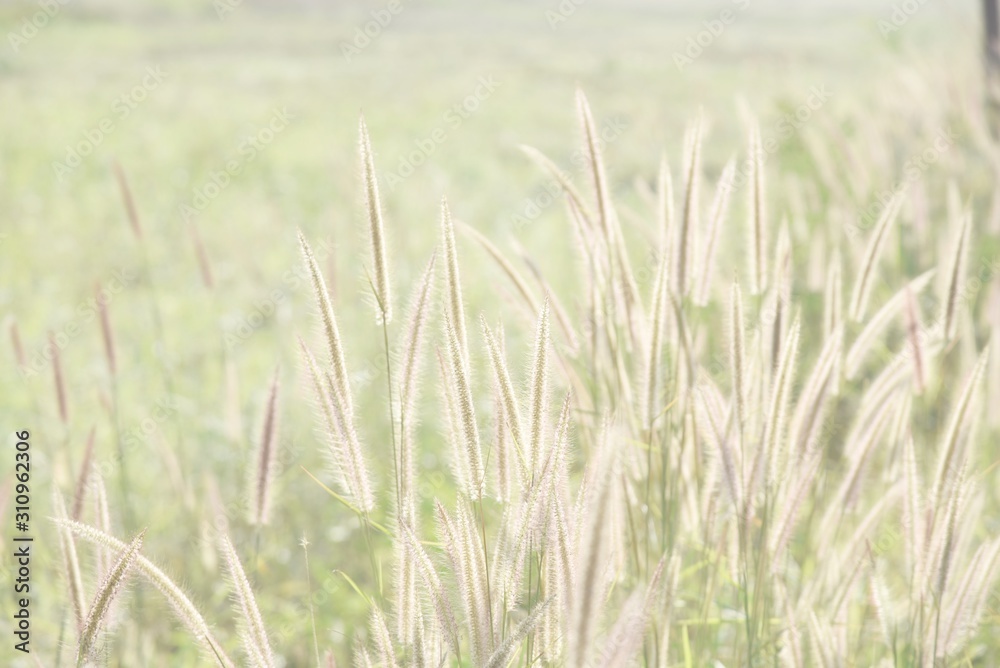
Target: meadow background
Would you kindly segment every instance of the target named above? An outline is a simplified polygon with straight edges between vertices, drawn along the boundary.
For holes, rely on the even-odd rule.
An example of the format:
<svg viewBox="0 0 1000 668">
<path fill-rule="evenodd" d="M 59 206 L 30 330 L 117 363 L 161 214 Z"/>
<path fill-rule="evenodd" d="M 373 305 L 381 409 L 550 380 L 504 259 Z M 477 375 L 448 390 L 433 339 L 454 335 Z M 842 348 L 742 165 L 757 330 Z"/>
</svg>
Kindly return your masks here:
<svg viewBox="0 0 1000 668">
<path fill-rule="evenodd" d="M 563 2 L 479 2 L 407 1 L 366 45 L 356 35 L 387 2 L 94 2 L 60 4 L 34 36 L 11 40 L 41 8 L 32 2 L 0 2 L 0 215 L 0 309 L 5 341 L 17 336 L 27 365 L 20 365 L 14 344 L 0 347 L 0 402 L 6 431 L 31 430 L 33 450 L 33 530 L 36 536 L 32 644 L 43 666 L 56 665 L 60 637 L 67 643 L 65 586 L 56 532 L 48 522 L 54 488 L 70 498 L 89 432 L 95 431 L 94 461 L 105 464 L 114 524 L 122 537 L 148 527 L 143 552 L 182 582 L 213 626 L 233 637 L 229 590 L 222 582 L 212 531 L 227 526 L 246 561 L 255 540 L 245 521 L 246 480 L 271 375 L 280 376 L 280 465 L 274 488 L 274 521 L 263 530 L 253 578 L 274 645 L 290 665 L 310 665 L 313 647 L 307 603 L 312 597 L 321 645 L 346 664 L 355 631 L 364 627 L 369 607 L 338 570 L 369 592 L 373 585 L 354 516 L 307 475 L 303 467 L 330 484 L 295 337 L 314 338 L 313 307 L 295 236 L 301 228 L 318 250 L 334 294 L 363 425 L 383 425 L 384 356 L 362 268 L 368 253 L 356 151 L 358 114 L 366 117 L 375 151 L 398 294 L 408 294 L 436 243 L 439 198 L 447 194 L 454 214 L 512 254 L 520 247 L 537 260 L 556 291 L 571 301 L 575 283 L 565 208 L 518 146 L 537 146 L 584 184 L 573 98 L 577 86 L 587 93 L 599 126 L 611 128 L 605 152 L 623 221 L 646 218 L 659 158 L 665 150 L 678 177 L 683 129 L 702 110 L 708 125 L 703 168 L 713 182 L 728 157 L 745 151 L 748 112 L 759 117 L 765 138 L 778 133 L 818 89 L 829 98 L 796 122 L 767 163 L 773 217 L 787 215 L 795 232 L 796 298 L 818 310 L 827 258 L 810 247 L 814 233 L 850 247 L 849 228 L 883 191 L 895 186 L 942 131 L 955 139 L 916 175 L 927 204 L 893 240 L 893 271 L 913 275 L 936 259 L 936 245 L 916 243 L 944 233 L 946 186 L 953 179 L 973 208 L 977 233 L 969 268 L 996 263 L 1000 214 L 995 205 L 996 154 L 985 128 L 977 2 L 928 2 L 888 35 L 878 25 L 892 18 L 893 2 L 668 2 Z M 109 665 L 198 665 L 203 659 L 154 591 L 129 593 L 128 620 L 116 635 Z M 511 304 L 513 291 L 481 247 L 460 236 L 468 314 L 508 322 L 509 350 L 529 346 L 532 324 Z M 451 494 L 439 425 L 433 420 L 436 392 L 428 390 L 422 426 L 421 498 Z M 727 8 L 736 19 L 681 67 L 674 57 Z M 104 291 L 115 340 L 116 374 L 109 372 L 94 293 Z M 127 444 L 131 505 L 123 506 L 113 467 L 118 438 Z M 742 263 L 742 241 L 730 231 L 720 240 L 722 274 Z M 116 162 L 129 181 L 142 233 L 133 233 L 115 176 Z M 66 389 L 66 419 L 60 415 L 49 340 L 56 340 Z M 4 457 L 0 518 L 12 517 L 11 457 Z M 10 650 L 10 619 L 4 614 L 0 663 L 32 666 Z M 0 542 L 4 600 L 9 601 L 10 542 Z M 985 314 L 989 280 L 969 311 Z M 308 536 L 311 592 L 300 542 Z M 646 241 L 629 236 L 639 266 Z M 735 196 L 733 219 L 743 215 L 743 197 Z M 219 188 L 227 163 L 239 167 Z M 374 465 L 386 476 L 388 454 Z M 996 531 L 996 514 L 982 520 Z"/>
</svg>

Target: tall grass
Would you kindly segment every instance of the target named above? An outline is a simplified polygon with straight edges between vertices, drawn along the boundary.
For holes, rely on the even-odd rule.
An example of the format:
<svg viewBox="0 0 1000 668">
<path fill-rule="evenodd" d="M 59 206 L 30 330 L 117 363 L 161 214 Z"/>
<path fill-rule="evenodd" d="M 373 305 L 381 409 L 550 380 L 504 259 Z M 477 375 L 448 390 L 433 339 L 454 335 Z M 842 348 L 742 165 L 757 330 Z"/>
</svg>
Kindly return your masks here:
<svg viewBox="0 0 1000 668">
<path fill-rule="evenodd" d="M 521 275 L 523 263 L 538 278 L 534 258 L 512 259 L 482 232 L 470 234 L 498 266 L 527 320 L 505 325 L 533 343 L 507 349 L 503 327 L 490 326 L 492 314 L 467 312 L 463 281 L 478 280 L 454 231 L 465 227 L 441 200 L 440 244 L 413 289 L 403 331 L 392 330 L 389 255 L 394 223 L 383 218 L 371 139 L 362 119 L 359 142 L 373 273 L 367 279 L 378 308 L 377 324 L 349 323 L 383 340 L 388 363 L 382 409 L 385 425 L 361 420 L 351 374 L 359 363 L 346 348 L 326 278 L 304 234 L 298 239 L 319 319 L 318 348 L 301 339 L 302 369 L 338 490 L 331 494 L 356 517 L 364 540 L 352 545 L 372 569 L 349 580 L 370 607 L 368 629 L 349 629 L 355 662 L 363 666 L 698 665 L 967 665 L 999 651 L 976 642 L 1000 551 L 974 513 L 985 502 L 981 388 L 990 356 L 986 346 L 968 366 L 956 339 L 974 349 L 982 338 L 961 297 L 976 226 L 970 211 L 956 215 L 952 252 L 913 278 L 885 270 L 908 194 L 900 190 L 882 211 L 860 255 L 841 254 L 834 231 L 819 240 L 828 258 L 823 294 L 812 294 L 799 274 L 801 231 L 771 218 L 761 131 L 755 121 L 748 130 L 749 183 L 737 186 L 734 158 L 724 165 L 709 202 L 703 196 L 705 121 L 699 118 L 684 137 L 679 202 L 664 158 L 651 211 L 622 226 L 589 102 L 576 94 L 587 174 L 579 186 L 552 160 L 530 146 L 524 151 L 563 188 L 567 203 L 566 245 L 579 254 L 575 293 L 558 295 L 543 281 L 540 294 Z M 74 502 L 72 519 L 59 515 L 69 594 L 84 648 L 90 645 L 75 538 L 124 554 L 107 572 L 113 578 L 132 568 L 160 589 L 208 656 L 227 666 L 230 641 L 218 642 L 185 594 L 137 549 L 107 535 L 107 518 L 98 529 L 79 523 L 81 502 Z M 233 587 L 247 665 L 279 666 L 285 648 L 273 643 L 257 601 L 280 597 L 280 584 L 258 573 L 253 592 L 235 545 L 223 536 L 220 549 Z M 250 524 L 267 524 L 277 435 L 275 377 L 252 467 Z M 425 362 L 437 358 L 439 419 L 421 420 L 418 396 Z M 436 495 L 422 493 L 425 453 L 449 456 L 450 483 Z M 921 293 L 936 272 L 947 282 L 935 322 Z M 734 237 L 746 251 L 742 267 L 718 262 L 719 241 Z M 656 239 L 651 272 L 634 270 L 637 238 Z M 729 204 L 742 186 L 746 225 L 733 225 Z M 916 412 L 952 413 L 941 434 Z M 344 555 L 322 554 L 328 568 L 340 568 Z M 884 275 L 894 296 L 877 305 Z M 385 553 L 395 576 L 384 585 Z"/>
</svg>

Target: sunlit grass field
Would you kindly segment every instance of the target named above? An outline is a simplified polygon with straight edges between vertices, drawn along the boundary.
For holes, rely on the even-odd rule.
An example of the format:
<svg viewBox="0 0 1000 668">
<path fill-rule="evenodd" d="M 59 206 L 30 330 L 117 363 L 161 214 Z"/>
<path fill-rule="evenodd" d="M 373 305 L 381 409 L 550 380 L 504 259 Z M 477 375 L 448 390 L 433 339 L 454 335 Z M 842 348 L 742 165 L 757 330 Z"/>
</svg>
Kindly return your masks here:
<svg viewBox="0 0 1000 668">
<path fill-rule="evenodd" d="M 43 666 L 72 665 L 74 644 L 58 536 L 51 522 L 54 489 L 71 500 L 90 431 L 95 433 L 93 458 L 106 480 L 115 534 L 123 539 L 147 528 L 143 553 L 178 579 L 226 644 L 239 645 L 214 534 L 226 528 L 244 560 L 275 649 L 290 666 L 313 664 L 310 600 L 320 647 L 348 665 L 355 637 L 362 639 L 376 585 L 356 516 L 309 475 L 333 488 L 296 337 L 318 342 L 309 279 L 298 251 L 296 229 L 309 237 L 330 285 L 350 363 L 359 428 L 364 430 L 376 479 L 390 488 L 392 455 L 384 398 L 386 362 L 366 271 L 368 242 L 357 154 L 357 120 L 363 112 L 372 138 L 398 295 L 409 295 L 438 240 L 438 206 L 446 195 L 455 218 L 484 234 L 512 258 L 530 257 L 566 305 L 581 302 L 564 200 L 519 147 L 534 146 L 556 161 L 581 188 L 590 188 L 574 106 L 575 90 L 585 91 L 604 136 L 604 158 L 643 296 L 652 293 L 655 180 L 661 155 L 667 155 L 679 190 L 684 128 L 702 113 L 706 127 L 702 170 L 713 185 L 730 156 L 744 159 L 750 118 L 758 118 L 766 141 L 772 231 L 786 218 L 793 236 L 794 298 L 805 322 L 822 319 L 827 247 L 840 247 L 850 267 L 861 255 L 873 222 L 854 225 L 879 196 L 915 173 L 922 204 L 907 207 L 873 291 L 872 311 L 948 251 L 948 183 L 975 214 L 968 274 L 987 268 L 986 280 L 967 301 L 969 315 L 945 376 L 957 390 L 990 333 L 989 302 L 998 255 L 997 154 L 984 122 L 976 7 L 928 5 L 887 37 L 879 31 L 892 3 L 684 3 L 676 7 L 591 0 L 554 19 L 558 3 L 408 3 L 365 44 L 354 40 L 382 3 L 347 9 L 245 2 L 222 15 L 210 2 L 85 3 L 63 5 L 30 40 L 0 44 L 0 307 L 4 331 L 0 401 L 7 430 L 30 430 L 33 444 L 33 647 Z M 132 585 L 110 645 L 107 665 L 197 665 L 206 660 L 152 588 Z M 506 276 L 479 244 L 458 232 L 471 339 L 480 347 L 478 316 L 505 323 L 508 351 L 529 350 L 533 328 Z M 272 522 L 257 532 L 246 521 L 247 481 L 274 370 L 281 379 L 279 449 Z M 434 364 L 427 363 L 421 427 L 421 510 L 432 525 L 433 497 L 454 501 Z M 738 189 L 719 243 L 719 296 L 744 262 L 745 189 Z M 913 418 L 936 434 L 950 404 L 949 393 L 923 399 Z M 30 3 L 0 4 L 0 34 L 17 33 L 39 7 Z M 686 63 L 675 58 L 726 9 L 736 18 Z M 997 532 L 995 470 L 984 477 L 983 535 Z M 997 613 L 990 611 L 973 666 L 994 664 Z M 104 294 L 114 340 L 116 372 L 109 369 L 95 296 Z M 981 472 L 996 458 L 994 426 L 979 426 Z M 61 418 L 49 341 L 58 346 L 67 417 Z M 141 233 L 131 225 L 116 175 L 116 164 L 129 184 Z M 473 363 L 488 412 L 489 377 L 478 347 Z M 811 365 L 823 342 L 804 331 L 801 349 Z M 11 477 L 4 466 L 0 504 L 12 516 Z M 1000 401 L 995 357 L 988 375 L 987 401 Z M 391 542 L 375 540 L 374 556 L 389 569 Z M 118 447 L 126 448 L 127 491 L 120 486 Z M 10 578 L 9 541 L 2 542 L 4 588 Z M 704 637 L 691 665 L 709 665 Z M 91 554 L 80 548 L 86 582 L 92 580 Z M 923 159 L 942 132 L 948 141 Z M 308 538 L 309 578 L 300 542 Z M 526 378 L 519 356 L 512 373 Z M 0 657 L 15 656 L 6 640 Z"/>
</svg>

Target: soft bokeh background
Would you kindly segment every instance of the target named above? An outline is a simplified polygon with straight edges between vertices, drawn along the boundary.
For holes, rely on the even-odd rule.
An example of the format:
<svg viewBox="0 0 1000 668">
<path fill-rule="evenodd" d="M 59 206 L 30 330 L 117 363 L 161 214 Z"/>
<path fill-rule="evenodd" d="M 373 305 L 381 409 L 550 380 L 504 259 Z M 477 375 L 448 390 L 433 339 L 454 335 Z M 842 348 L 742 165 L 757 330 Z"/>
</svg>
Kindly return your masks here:
<svg viewBox="0 0 1000 668">
<path fill-rule="evenodd" d="M 298 227 L 324 252 L 371 449 L 384 448 L 383 361 L 363 269 L 367 260 L 356 151 L 358 113 L 366 116 L 380 171 L 397 295 L 405 297 L 437 240 L 437 207 L 444 194 L 456 215 L 514 255 L 520 245 L 540 262 L 547 278 L 572 301 L 570 237 L 562 204 L 546 196 L 545 179 L 517 147 L 537 146 L 584 183 L 574 161 L 579 139 L 572 99 L 577 86 L 586 91 L 600 124 L 616 129 L 604 150 L 625 221 L 650 217 L 647 195 L 664 151 L 678 174 L 683 129 L 701 110 L 708 123 L 705 170 L 713 180 L 728 156 L 744 152 L 748 114 L 758 115 L 766 134 L 821 88 L 831 97 L 784 140 L 768 167 L 776 219 L 787 214 L 797 231 L 795 263 L 808 269 L 810 231 L 832 217 L 845 223 L 903 176 L 906 163 L 950 127 L 958 140 L 923 172 L 930 222 L 943 218 L 947 176 L 957 179 L 990 230 L 994 168 L 981 148 L 979 3 L 927 3 L 899 29 L 883 36 L 878 21 L 892 19 L 893 2 L 761 1 L 748 3 L 582 1 L 555 23 L 558 2 L 409 2 L 355 54 L 344 49 L 388 2 L 127 2 L 73 0 L 58 8 L 34 37 L 11 41 L 41 6 L 30 2 L 0 2 L 0 202 L 0 308 L 6 336 L 15 322 L 29 365 L 19 370 L 12 345 L 0 349 L 0 401 L 6 430 L 29 429 L 34 447 L 33 525 L 37 538 L 33 639 L 44 665 L 53 665 L 66 605 L 55 535 L 46 523 L 54 486 L 68 494 L 89 431 L 95 428 L 97 461 L 112 461 L 118 438 L 135 438 L 127 459 L 133 503 L 124 509 L 114 473 L 107 477 L 120 536 L 148 526 L 145 553 L 181 579 L 212 623 L 231 636 L 232 616 L 210 539 L 213 528 L 227 524 L 247 556 L 254 547 L 241 506 L 267 384 L 276 366 L 281 376 L 282 471 L 277 480 L 275 522 L 263 532 L 256 579 L 275 644 L 294 666 L 309 661 L 311 640 L 301 536 L 308 536 L 313 591 L 320 641 L 346 661 L 353 628 L 364 619 L 368 606 L 335 569 L 372 588 L 354 517 L 304 473 L 302 466 L 329 482 L 299 366 L 296 335 L 312 338 L 312 311 L 295 240 Z M 141 665 L 142 658 L 174 656 L 166 665 L 196 665 L 198 654 L 158 597 L 148 591 L 136 599 L 144 633 L 130 629 L 117 639 L 111 665 Z M 512 350 L 523 343 L 523 315 L 509 305 L 507 283 L 480 247 L 462 239 L 469 314 L 507 319 Z M 118 378 L 109 374 L 93 304 L 95 289 L 116 290 L 108 307 L 117 346 Z M 439 491 L 448 469 L 438 455 L 440 426 L 425 412 L 427 500 Z M 727 8 L 737 18 L 691 62 L 679 68 L 674 57 Z M 58 341 L 70 408 L 68 424 L 59 419 L 51 364 L 44 351 L 50 332 Z M 131 231 L 112 168 L 116 160 L 128 177 L 144 234 L 140 241 Z M 390 177 L 429 137 L 434 148 L 406 178 Z M 289 121 L 249 155 L 246 142 L 279 114 Z M 199 269 L 194 230 L 202 241 L 214 284 L 208 288 Z M 996 254 L 995 237 L 984 236 L 969 266 Z M 232 159 L 241 171 L 218 190 L 209 185 Z M 725 238 L 724 256 L 734 267 L 740 258 L 739 239 Z M 903 255 L 915 268 L 930 264 L 932 248 Z M 12 517 L 7 456 L 0 503 Z M 436 406 L 433 369 L 429 369 L 427 407 Z M 455 112 L 479 88 L 474 112 Z M 10 547 L 2 545 L 5 598 Z M 646 239 L 629 237 L 641 259 Z"/>
</svg>

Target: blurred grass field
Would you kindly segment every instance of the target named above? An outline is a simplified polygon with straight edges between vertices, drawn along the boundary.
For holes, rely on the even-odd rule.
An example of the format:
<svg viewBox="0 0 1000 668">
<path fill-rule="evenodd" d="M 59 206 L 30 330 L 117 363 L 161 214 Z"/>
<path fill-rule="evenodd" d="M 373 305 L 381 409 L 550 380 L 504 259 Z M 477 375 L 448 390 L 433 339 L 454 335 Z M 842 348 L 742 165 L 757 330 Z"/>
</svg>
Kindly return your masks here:
<svg viewBox="0 0 1000 668">
<path fill-rule="evenodd" d="M 118 503 L 111 504 L 122 535 L 148 526 L 145 553 L 179 577 L 213 623 L 224 628 L 231 615 L 208 534 L 223 519 L 245 546 L 252 542 L 240 509 L 220 518 L 212 503 L 238 509 L 270 375 L 277 365 L 282 379 L 282 471 L 276 482 L 276 520 L 264 533 L 256 578 L 269 592 L 258 600 L 289 665 L 306 665 L 312 652 L 301 536 L 309 537 L 312 588 L 330 593 L 315 609 L 321 642 L 347 661 L 351 630 L 368 610 L 337 568 L 370 591 L 369 573 L 347 542 L 358 540 L 356 519 L 301 470 L 328 480 L 308 398 L 302 390 L 295 336 L 312 337 L 312 309 L 294 238 L 297 227 L 331 253 L 327 261 L 364 421 L 381 425 L 384 365 L 359 258 L 365 246 L 356 155 L 358 115 L 363 111 L 372 134 L 400 295 L 408 293 L 435 244 L 438 199 L 447 194 L 454 214 L 509 251 L 514 241 L 545 261 L 546 277 L 565 295 L 573 296 L 569 232 L 562 203 L 545 204 L 544 178 L 517 147 L 534 145 L 571 171 L 579 141 L 572 96 L 577 85 L 586 92 L 601 123 L 617 129 L 605 150 L 623 217 L 648 215 L 641 182 L 650 188 L 663 150 L 678 169 L 683 127 L 702 110 L 709 124 L 704 168 L 713 180 L 729 155 L 745 150 L 745 110 L 752 110 L 768 129 L 803 105 L 813 87 L 826 87 L 831 97 L 782 143 L 769 167 L 776 217 L 787 212 L 805 233 L 833 213 L 807 136 L 821 136 L 839 151 L 873 152 L 859 205 L 900 180 L 900 169 L 944 127 L 955 126 L 958 140 L 920 177 L 931 185 L 931 220 L 943 217 L 946 178 L 961 178 L 962 191 L 983 214 L 991 211 L 994 167 L 978 148 L 967 107 L 979 87 L 979 31 L 974 2 L 928 4 L 886 39 L 877 28 L 893 3 L 753 1 L 694 61 L 679 70 L 673 57 L 730 3 L 585 2 L 552 28 L 547 12 L 558 11 L 556 2 L 407 2 L 371 43 L 347 59 L 343 47 L 384 3 L 344 6 L 244 2 L 220 19 L 212 3 L 179 1 L 133 5 L 109 1 L 68 3 L 23 45 L 0 44 L 0 301 L 5 330 L 15 321 L 30 365 L 20 373 L 11 345 L 0 351 L 0 404 L 13 429 L 29 429 L 35 446 L 36 606 L 33 637 L 41 657 L 54 657 L 64 616 L 57 538 L 46 523 L 53 485 L 69 491 L 88 431 L 95 428 L 97 461 L 114 459 L 116 430 L 136 439 L 127 461 L 134 503 L 128 519 Z M 112 665 L 139 665 L 137 657 L 175 655 L 168 665 L 196 665 L 197 655 L 152 593 L 140 599 L 147 632 L 122 634 Z M 511 305 L 502 275 L 480 248 L 462 239 L 469 314 L 527 322 Z M 114 384 L 108 371 L 92 296 L 122 283 L 109 302 L 120 368 Z M 69 424 L 61 424 L 46 343 L 51 332 L 58 338 L 69 399 Z M 145 241 L 132 234 L 112 170 L 116 160 L 128 175 Z M 440 425 L 424 422 L 426 482 L 433 486 L 448 469 L 433 450 Z M 17 33 L 38 4 L 0 3 L 0 34 Z M 190 217 L 183 207 L 198 201 L 231 160 L 240 170 Z M 974 249 L 970 267 L 997 254 L 996 229 L 985 214 L 976 224 L 994 231 Z M 203 241 L 214 283 L 210 290 L 200 276 L 191 226 Z M 424 161 L 392 187 L 384 179 L 420 150 Z M 457 110 L 485 79 L 496 84 L 464 114 Z M 266 142 L 260 133 L 278 113 L 289 121 Z M 724 238 L 725 257 L 739 258 L 739 239 Z M 794 258 L 804 268 L 813 259 L 804 247 Z M 629 237 L 638 258 L 646 239 Z M 526 345 L 512 326 L 510 347 Z M 7 476 L 0 502 L 11 505 Z M 69 460 L 49 456 L 66 445 Z M 844 221 L 856 214 L 837 202 Z"/>
</svg>

